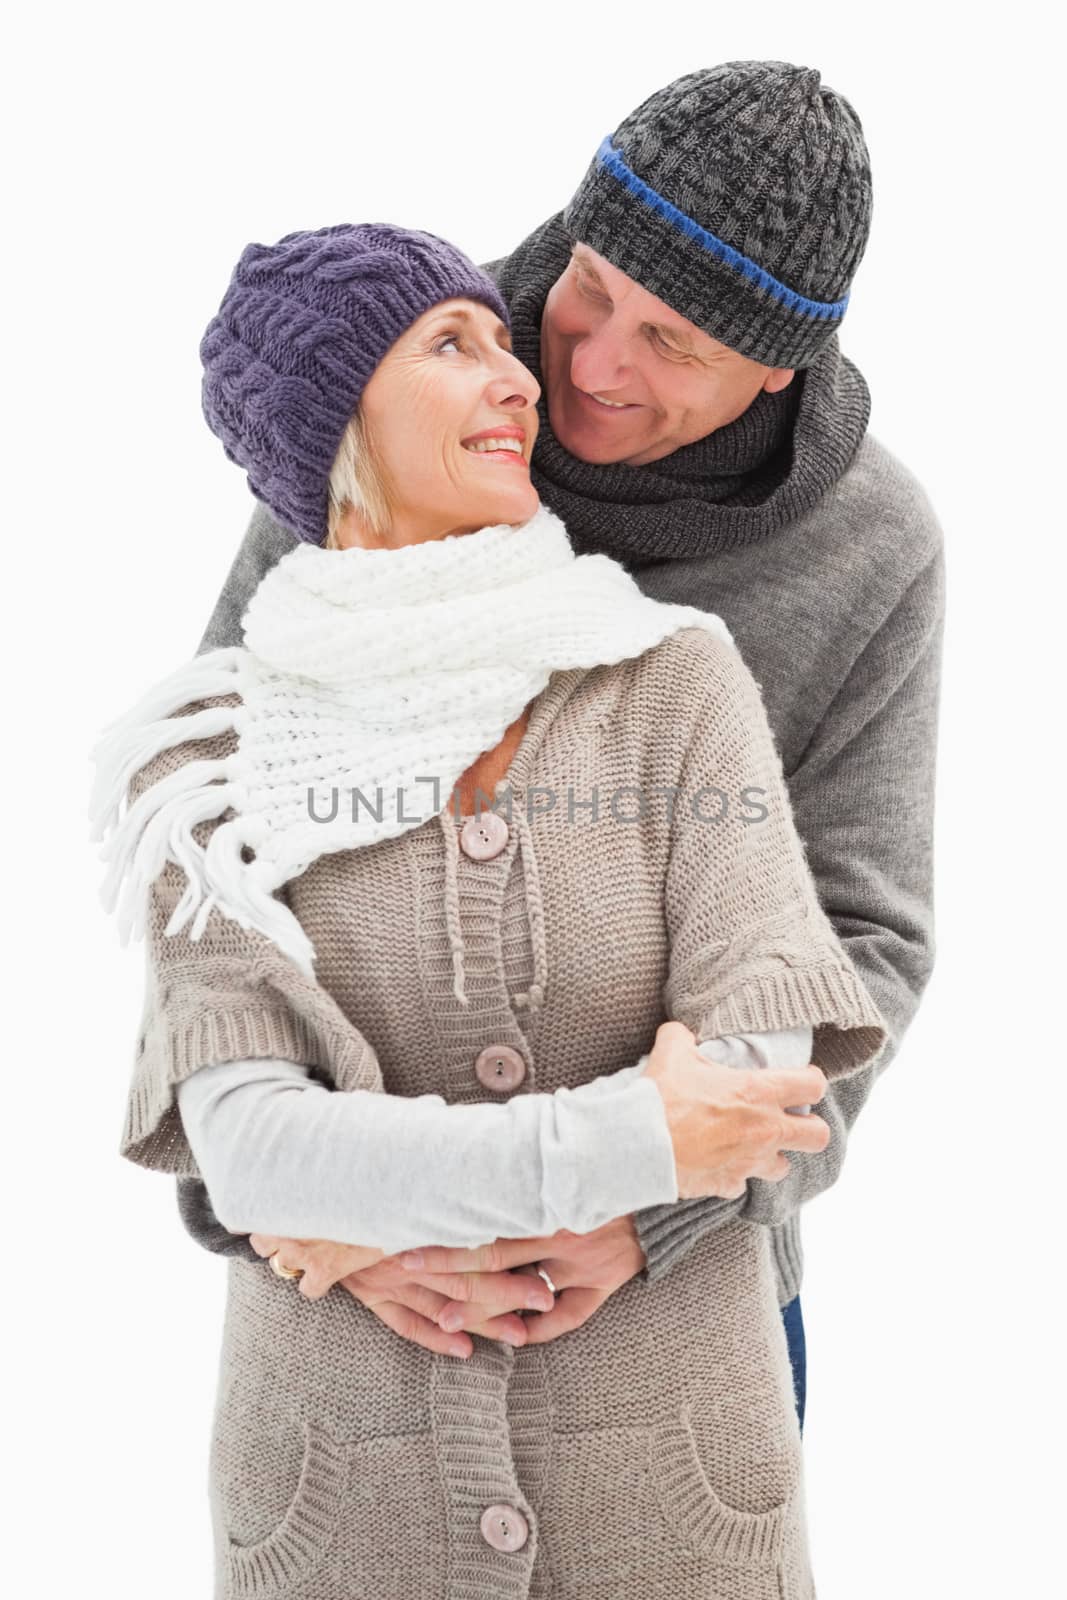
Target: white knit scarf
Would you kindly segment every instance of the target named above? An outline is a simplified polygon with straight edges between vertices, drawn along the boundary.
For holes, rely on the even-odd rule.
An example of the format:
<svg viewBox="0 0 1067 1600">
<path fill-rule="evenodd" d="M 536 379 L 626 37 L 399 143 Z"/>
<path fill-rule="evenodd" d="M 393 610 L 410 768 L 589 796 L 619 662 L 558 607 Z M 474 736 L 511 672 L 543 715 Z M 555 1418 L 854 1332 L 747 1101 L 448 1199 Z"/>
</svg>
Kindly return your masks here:
<svg viewBox="0 0 1067 1600">
<path fill-rule="evenodd" d="M 128 713 L 102 730 L 92 754 L 97 766 L 91 809 L 94 841 L 113 830 L 100 855 L 111 863 L 101 894 L 106 910 L 115 911 L 123 878 L 128 880 L 118 911 L 122 943 L 144 934 L 150 886 L 169 860 L 184 869 L 188 884 L 164 932 L 175 935 L 193 918 L 189 938 L 199 940 L 211 908 L 269 937 L 311 976 L 315 949 L 296 917 L 272 892 L 324 854 L 368 845 L 419 825 L 447 807 L 455 784 L 480 755 L 491 750 L 556 671 L 633 659 L 681 627 L 702 626 L 732 644 L 726 624 L 712 612 L 648 599 L 621 565 L 603 554 L 576 556 L 560 518 L 543 506 L 523 525 L 504 524 L 389 550 L 329 550 L 303 543 L 281 559 L 260 583 L 243 617 L 244 645 L 206 651 L 154 686 Z M 231 730 L 238 734 L 232 755 L 191 761 L 151 785 L 120 815 L 131 778 L 164 748 Z M 231 808 L 236 814 L 212 831 L 206 849 L 192 836 L 194 826 Z M 239 704 L 175 715 L 193 702 L 236 692 Z"/>
</svg>

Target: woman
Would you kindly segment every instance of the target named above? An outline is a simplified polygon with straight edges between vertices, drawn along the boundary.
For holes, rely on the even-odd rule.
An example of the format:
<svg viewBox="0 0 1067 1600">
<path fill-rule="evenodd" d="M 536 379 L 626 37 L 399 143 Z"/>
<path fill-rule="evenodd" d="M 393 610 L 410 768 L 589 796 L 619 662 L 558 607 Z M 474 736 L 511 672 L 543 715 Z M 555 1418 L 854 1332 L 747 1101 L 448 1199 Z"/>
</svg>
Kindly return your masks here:
<svg viewBox="0 0 1067 1600">
<path fill-rule="evenodd" d="M 398 229 L 340 227 L 247 249 L 203 342 L 206 416 L 261 498 L 306 541 L 265 577 L 245 615 L 245 648 L 207 653 L 156 688 L 103 741 L 98 820 L 113 822 L 127 783 L 132 803 L 112 841 L 111 893 L 129 870 L 126 926 L 149 932 L 150 986 L 121 1150 L 144 1166 L 198 1175 L 183 1116 L 218 1174 L 215 1206 L 226 1225 L 276 1233 L 263 1173 L 274 1170 L 322 1238 L 352 1217 L 353 1266 L 428 1236 L 443 1211 L 468 1242 L 531 1229 L 531 1205 L 560 1228 L 678 1196 L 739 1191 L 754 1154 L 720 1110 L 724 1075 L 694 1041 L 811 1029 L 813 1067 L 775 1074 L 777 1148 L 823 1149 L 818 1120 L 780 1114 L 878 1055 L 887 1033 L 817 901 L 756 686 L 716 617 L 645 600 L 616 562 L 575 555 L 527 479 L 538 387 L 509 353 L 506 310 L 490 280 L 439 239 Z M 769 1595 L 810 1593 L 796 1414 L 765 1234 L 738 1221 L 711 1234 L 659 1285 L 628 1284 L 567 1339 L 522 1350 L 482 1337 L 464 1362 L 402 1342 L 342 1292 L 311 1299 L 253 1262 L 232 1259 L 210 1476 L 221 1595 L 333 1596 Z M 289 1138 L 336 1151 L 372 1124 L 378 1135 L 349 1166 L 349 1193 L 305 1161 L 303 1193 L 286 1168 Z M 446 1171 L 442 1116 L 478 1162 L 496 1157 L 500 1199 Z M 508 1184 L 512 1152 L 533 1160 L 528 1183 Z M 508 806 L 480 812 L 478 790 Z"/>
</svg>

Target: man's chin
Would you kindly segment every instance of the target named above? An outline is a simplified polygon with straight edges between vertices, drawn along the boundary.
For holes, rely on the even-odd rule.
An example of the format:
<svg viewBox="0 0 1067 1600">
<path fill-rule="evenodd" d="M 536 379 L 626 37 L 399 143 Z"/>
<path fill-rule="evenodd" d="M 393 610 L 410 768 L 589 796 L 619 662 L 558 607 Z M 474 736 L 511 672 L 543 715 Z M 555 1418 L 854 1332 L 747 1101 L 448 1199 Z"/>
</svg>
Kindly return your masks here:
<svg viewBox="0 0 1067 1600">
<path fill-rule="evenodd" d="M 599 435 L 595 426 L 573 420 L 563 407 L 561 415 L 557 419 L 550 406 L 549 417 L 554 435 L 560 444 L 578 459 L 590 464 L 604 465 L 622 463 L 638 448 L 631 439 L 626 442 L 608 440 Z"/>
</svg>

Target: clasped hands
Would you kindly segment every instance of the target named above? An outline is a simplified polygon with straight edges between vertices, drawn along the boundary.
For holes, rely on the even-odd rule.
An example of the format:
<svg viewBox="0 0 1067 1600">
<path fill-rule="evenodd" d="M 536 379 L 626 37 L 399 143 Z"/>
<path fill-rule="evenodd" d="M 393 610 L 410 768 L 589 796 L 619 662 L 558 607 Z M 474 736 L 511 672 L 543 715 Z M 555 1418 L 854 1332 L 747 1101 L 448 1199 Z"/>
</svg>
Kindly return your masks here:
<svg viewBox="0 0 1067 1600">
<path fill-rule="evenodd" d="M 381 1250 L 321 1240 L 286 1239 L 255 1233 L 249 1236 L 253 1250 L 265 1259 L 278 1250 L 285 1267 L 303 1270 L 293 1286 L 309 1299 L 322 1298 L 336 1284 L 347 1290 L 397 1334 L 432 1351 L 466 1359 L 473 1353 L 472 1333 L 517 1346 L 547 1342 L 582 1325 L 614 1291 L 643 1268 L 646 1260 L 630 1215 L 615 1219 L 584 1235 L 563 1230 L 543 1238 L 503 1239 L 470 1250 L 434 1246 L 388 1256 Z M 555 1298 L 535 1269 L 541 1263 L 558 1289 Z M 527 1321 L 519 1312 L 534 1313 Z"/>
</svg>

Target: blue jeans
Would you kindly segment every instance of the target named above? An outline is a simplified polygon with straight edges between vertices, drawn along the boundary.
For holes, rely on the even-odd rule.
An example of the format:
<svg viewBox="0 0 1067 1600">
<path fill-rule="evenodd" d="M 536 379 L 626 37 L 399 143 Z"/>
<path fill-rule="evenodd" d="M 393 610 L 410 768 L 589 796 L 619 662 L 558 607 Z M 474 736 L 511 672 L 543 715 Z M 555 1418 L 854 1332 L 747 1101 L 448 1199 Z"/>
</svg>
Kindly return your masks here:
<svg viewBox="0 0 1067 1600">
<path fill-rule="evenodd" d="M 806 1346 L 799 1294 L 780 1310 L 786 1334 L 792 1372 L 795 1397 L 801 1435 L 803 1431 L 806 1391 Z"/>
</svg>

